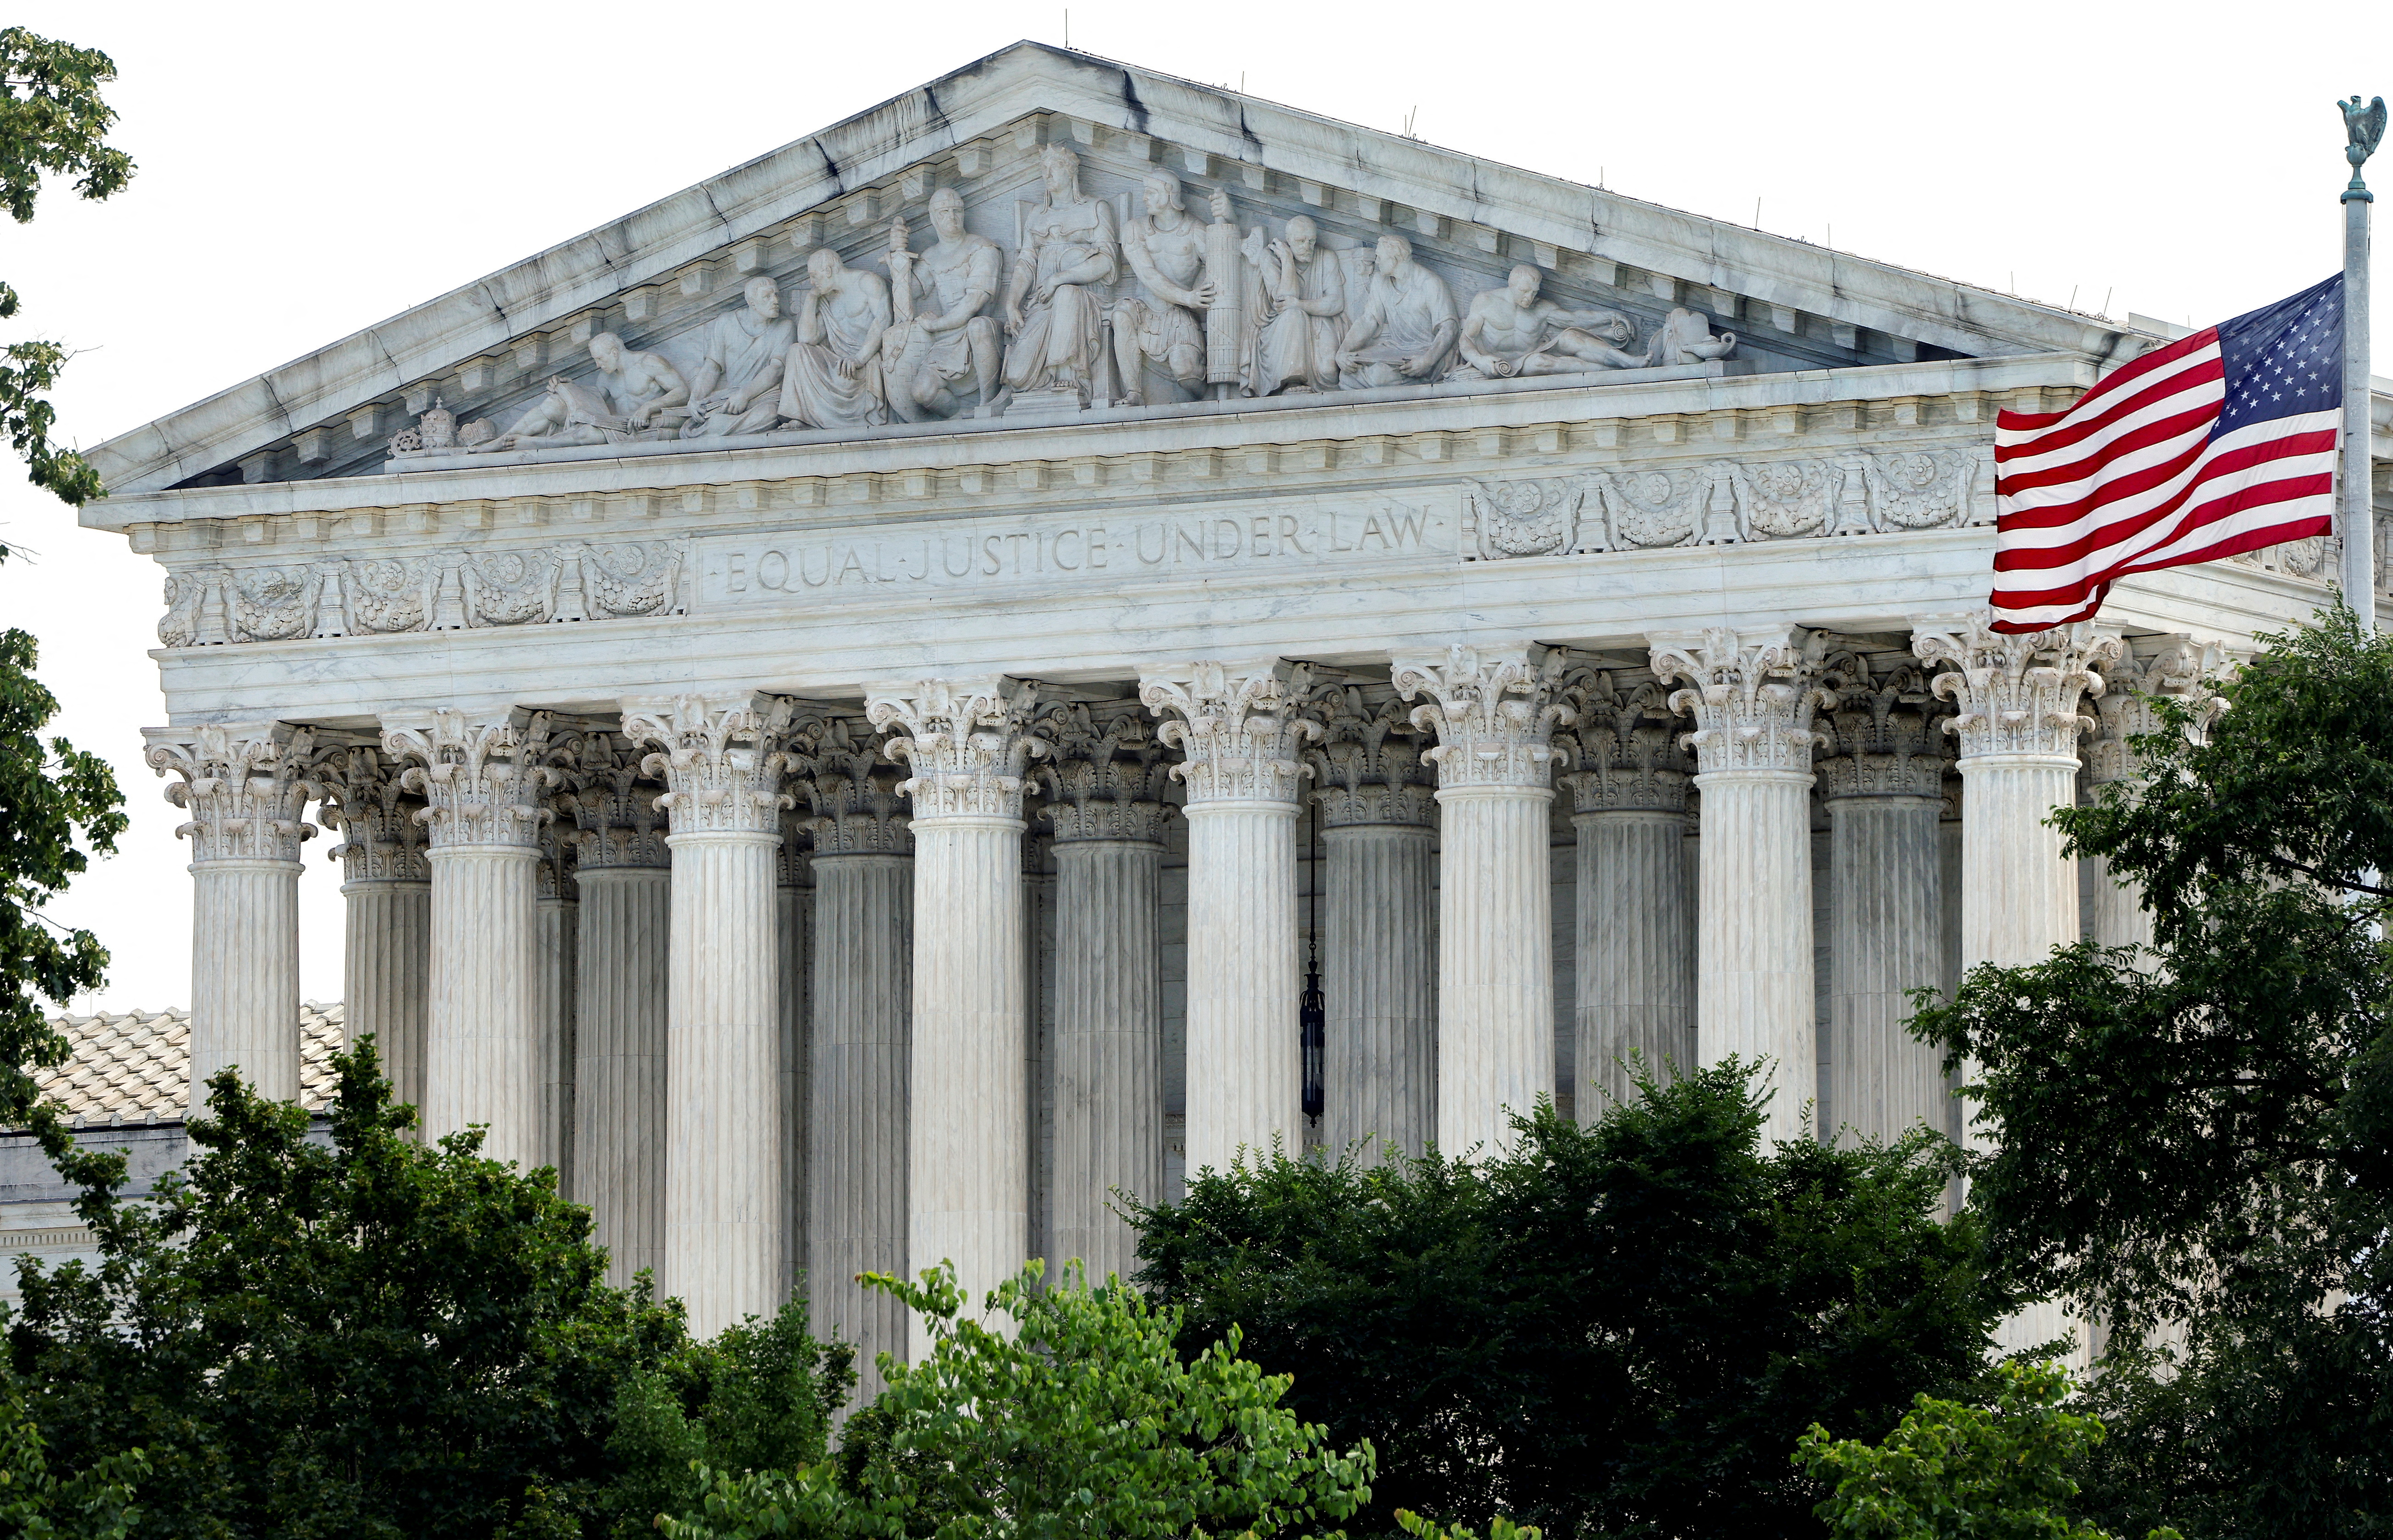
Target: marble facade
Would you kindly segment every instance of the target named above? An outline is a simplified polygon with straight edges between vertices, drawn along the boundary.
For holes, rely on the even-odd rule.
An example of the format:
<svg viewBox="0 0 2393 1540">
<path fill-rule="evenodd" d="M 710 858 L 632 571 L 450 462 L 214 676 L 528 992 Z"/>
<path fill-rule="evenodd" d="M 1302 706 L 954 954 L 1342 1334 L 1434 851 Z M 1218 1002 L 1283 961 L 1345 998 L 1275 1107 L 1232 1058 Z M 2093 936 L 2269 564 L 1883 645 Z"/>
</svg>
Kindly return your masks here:
<svg viewBox="0 0 2393 1540">
<path fill-rule="evenodd" d="M 1048 47 L 1024 45 L 98 449 L 112 495 L 85 511 L 165 569 L 159 663 L 171 713 L 149 751 L 190 816 L 197 898 L 191 1062 L 296 1084 L 295 882 L 308 814 L 342 836 L 351 1031 L 370 1031 L 433 1133 L 481 1124 L 494 1155 L 558 1166 L 625 1276 L 650 1266 L 702 1332 L 774 1307 L 803 1276 L 819 1325 L 903 1353 L 905 1323 L 852 1278 L 952 1259 L 975 1291 L 1037 1253 L 1127 1273 L 1135 1262 L 1115 1194 L 1166 1199 L 1187 1172 L 1278 1144 L 1497 1147 L 1540 1097 L 1591 1118 L 1643 1063 L 1765 1062 L 1774 1136 L 1958 1128 L 1940 1067 L 1900 1031 L 1904 992 L 2079 933 L 2078 882 L 2040 818 L 2076 791 L 2097 712 L 2114 739 L 2139 693 L 2193 688 L 2224 649 L 2310 612 L 2335 567 L 2323 542 L 2121 583 L 2100 625 L 2014 639 L 1985 632 L 1994 411 L 2060 406 L 2151 335 Z M 1327 1014 L 1322 1117 L 1304 1116 L 1298 1016 L 1307 943 L 1319 946 Z M 2136 913 L 2102 896 L 2105 934 Z"/>
</svg>

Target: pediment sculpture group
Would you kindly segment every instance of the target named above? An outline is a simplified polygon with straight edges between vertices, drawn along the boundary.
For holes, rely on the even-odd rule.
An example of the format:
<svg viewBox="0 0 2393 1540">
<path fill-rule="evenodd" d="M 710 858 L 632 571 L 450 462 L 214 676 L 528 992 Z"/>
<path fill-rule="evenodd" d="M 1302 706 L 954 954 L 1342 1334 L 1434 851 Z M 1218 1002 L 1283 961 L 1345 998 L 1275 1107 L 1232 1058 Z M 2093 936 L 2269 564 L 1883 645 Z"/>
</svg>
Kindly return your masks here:
<svg viewBox="0 0 2393 1540">
<path fill-rule="evenodd" d="M 1445 280 L 1418 262 L 1406 237 L 1384 232 L 1366 258 L 1323 245 L 1314 220 L 1299 214 L 1274 239 L 1262 226 L 1240 228 L 1226 192 L 1211 194 L 1209 223 L 1186 209 L 1179 179 L 1158 169 L 1144 178 L 1141 213 L 1123 219 L 1113 202 L 1080 191 L 1079 156 L 1062 145 L 1042 151 L 1043 199 L 1021 207 L 1020 241 L 1010 265 L 997 242 L 965 228 L 962 197 L 945 187 L 927 199 L 932 244 L 917 252 L 904 214 L 891 220 L 883 274 L 850 266 L 831 248 L 813 250 L 794 316 L 772 277 L 749 279 L 742 306 L 711 323 L 692 369 L 600 332 L 588 344 L 595 375 L 550 378 L 543 396 L 502 431 L 430 415 L 408 450 L 490 451 L 745 435 L 783 428 L 866 429 L 891 423 L 998 416 L 1020 403 L 1063 408 L 1328 392 L 1459 380 L 1495 380 L 1693 363 L 1727 357 L 1737 341 L 1693 310 L 1675 309 L 1641 342 L 1632 318 L 1610 309 L 1571 310 L 1540 294 L 1542 272 L 1527 263 L 1458 308 Z"/>
</svg>

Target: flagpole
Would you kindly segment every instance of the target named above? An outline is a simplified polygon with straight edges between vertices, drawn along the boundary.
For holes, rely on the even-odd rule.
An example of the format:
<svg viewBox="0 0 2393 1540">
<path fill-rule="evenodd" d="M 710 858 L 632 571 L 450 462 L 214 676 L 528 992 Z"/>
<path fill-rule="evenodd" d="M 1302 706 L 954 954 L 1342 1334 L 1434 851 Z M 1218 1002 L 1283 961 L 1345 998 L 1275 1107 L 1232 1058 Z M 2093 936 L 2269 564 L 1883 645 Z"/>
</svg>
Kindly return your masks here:
<svg viewBox="0 0 2393 1540">
<path fill-rule="evenodd" d="M 2342 592 L 2365 630 L 2374 630 L 2375 577 L 2372 476 L 2372 404 L 2369 324 L 2370 209 L 2373 200 L 2360 171 L 2383 136 L 2386 109 L 2381 97 L 2363 109 L 2357 95 L 2340 106 L 2347 124 L 2350 180 L 2341 198 L 2344 215 L 2344 287 L 2343 431 L 2338 527 L 2342 539 Z"/>
</svg>

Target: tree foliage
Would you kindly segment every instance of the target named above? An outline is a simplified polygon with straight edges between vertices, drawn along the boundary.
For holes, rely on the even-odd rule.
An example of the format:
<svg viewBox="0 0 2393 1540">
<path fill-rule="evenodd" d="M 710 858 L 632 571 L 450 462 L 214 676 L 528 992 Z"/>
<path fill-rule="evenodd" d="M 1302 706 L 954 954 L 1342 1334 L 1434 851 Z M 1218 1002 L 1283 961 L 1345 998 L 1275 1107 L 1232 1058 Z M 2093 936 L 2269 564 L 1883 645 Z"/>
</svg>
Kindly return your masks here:
<svg viewBox="0 0 2393 1540">
<path fill-rule="evenodd" d="M 0 1533 L 30 1540 L 123 1540 L 137 1511 L 131 1505 L 131 1483 L 146 1472 L 146 1462 L 137 1448 L 105 1456 L 87 1468 L 63 1480 L 52 1469 L 40 1431 L 33 1419 L 18 1377 L 5 1364 L 0 1364 Z"/>
<path fill-rule="evenodd" d="M 23 1304 L 8 1327 L 8 1352 L 51 1457 L 85 1470 L 137 1448 L 149 1468 L 134 1484 L 137 1540 L 604 1535 L 649 1492 L 679 1490 L 692 1452 L 721 1458 L 819 1459 L 826 1410 L 844 1389 L 845 1357 L 804 1338 L 801 1314 L 694 1347 L 675 1306 L 607 1285 L 585 1210 L 557 1198 L 553 1176 L 480 1158 L 478 1130 L 424 1144 L 407 1137 L 413 1109 L 391 1106 L 368 1042 L 335 1061 L 340 1082 L 323 1139 L 300 1106 L 258 1099 L 229 1070 L 210 1082 L 212 1116 L 189 1125 L 195 1157 L 144 1203 L 123 1199 L 124 1157 L 69 1148 L 61 1161 L 100 1250 L 96 1265 L 19 1260 Z M 703 1429 L 698 1441 L 676 1437 L 674 1418 Z"/>
<path fill-rule="evenodd" d="M 2095 1518 L 2129 1533 L 2153 1522 L 2152 1495 L 2165 1494 L 2178 1523 L 2192 1535 L 2360 1535 L 2393 1529 L 2393 1338 L 2386 1315 L 2393 1272 L 2393 1068 L 2383 873 L 2393 872 L 2393 641 L 2364 633 L 2344 610 L 2282 639 L 2218 687 L 2224 710 L 2171 704 L 2165 730 L 2136 740 L 2150 775 L 2140 798 L 2118 788 L 2097 805 L 2055 813 L 2077 854 L 2105 855 L 2114 875 L 2140 882 L 2154 922 L 2153 957 L 2073 946 L 2033 967 L 1973 970 L 1953 999 L 1924 1010 L 1914 1029 L 1976 1068 L 1978 1116 L 1994 1132 L 1972 1182 L 1994 1247 L 2109 1327 L 2114 1356 L 2089 1394 L 2111 1417 L 2112 1438 L 2086 1460 Z"/>
<path fill-rule="evenodd" d="M 1817 1425 L 1804 1434 L 1795 1463 L 1835 1489 L 1818 1511 L 1838 1540 L 2111 1540 L 2104 1532 L 2069 1512 L 2081 1489 L 2070 1472 L 2105 1436 L 2100 1419 L 2065 1408 L 2073 1383 L 2057 1364 L 2002 1364 L 1994 1405 L 1983 1408 L 1920 1394 L 1894 1431 L 1879 1443 L 1834 1439 Z M 2156 1528 L 2147 1540 L 2178 1540 L 2174 1531 Z"/>
<path fill-rule="evenodd" d="M 76 196 L 95 201 L 108 198 L 125 186 L 135 168 L 128 155 L 105 141 L 117 115 L 105 102 L 99 88 L 117 75 L 108 55 L 40 36 L 20 26 L 0 30 L 0 202 L 17 224 L 31 222 L 44 181 L 50 176 L 72 176 Z M 51 443 L 56 412 L 46 398 L 69 355 L 56 343 L 35 340 L 11 344 L 0 357 L 0 430 L 27 463 L 31 480 L 74 506 L 105 494 L 97 473 L 78 453 Z M 0 281 L 0 318 L 15 317 L 21 306 L 18 291 Z"/>
<path fill-rule="evenodd" d="M 750 1540 L 767 1535 L 853 1536 L 873 1540 L 1045 1540 L 1100 1535 L 1120 1540 L 1307 1535 L 1349 1518 L 1368 1496 L 1374 1461 L 1367 1443 L 1341 1453 L 1282 1403 L 1288 1383 L 1240 1357 L 1236 1328 L 1183 1360 L 1174 1346 L 1184 1322 L 1119 1286 L 1091 1289 L 1076 1269 L 1047 1289 L 1036 1261 L 987 1297 L 986 1312 L 1007 1325 L 965 1316 L 951 1268 L 926 1271 L 920 1283 L 870 1278 L 921 1314 L 931 1337 L 930 1356 L 910 1367 L 881 1356 L 889 1389 L 852 1420 L 838 1460 L 781 1475 L 711 1473 L 700 1509 L 660 1524 L 669 1540 Z"/>
<path fill-rule="evenodd" d="M 1190 1350 L 1242 1324 L 1246 1351 L 1269 1371 L 1293 1376 L 1289 1406 L 1340 1443 L 1369 1440 L 1382 1461 L 1364 1531 L 1393 1533 L 1399 1507 L 1448 1525 L 1502 1513 L 1556 1536 L 1694 1533 L 1780 1536 L 1812 1529 L 1816 1485 L 1786 1464 L 1798 1436 L 1813 1422 L 1872 1438 L 1894 1425 L 1915 1390 L 1970 1388 L 2009 1298 L 1983 1276 L 1975 1219 L 1939 1220 L 1956 1154 L 1924 1129 L 1891 1145 L 1830 1150 L 1805 1139 L 1763 1149 L 1761 1100 L 1750 1066 L 1729 1063 L 1667 1085 L 1653 1079 L 1584 1129 L 1545 1109 L 1515 1123 L 1512 1153 L 1478 1163 L 1431 1157 L 1380 1167 L 1275 1157 L 1197 1176 L 1179 1207 L 1138 1208 L 1143 1286 L 1186 1314 L 1182 1345 Z"/>
</svg>

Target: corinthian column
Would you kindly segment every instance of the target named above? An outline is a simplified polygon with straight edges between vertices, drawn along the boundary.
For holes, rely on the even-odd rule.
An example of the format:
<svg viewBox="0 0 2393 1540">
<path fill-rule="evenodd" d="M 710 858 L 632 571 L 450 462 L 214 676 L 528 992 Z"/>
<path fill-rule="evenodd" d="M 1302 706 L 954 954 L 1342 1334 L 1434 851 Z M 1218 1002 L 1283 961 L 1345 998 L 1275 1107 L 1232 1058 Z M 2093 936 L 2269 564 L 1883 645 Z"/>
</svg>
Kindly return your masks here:
<svg viewBox="0 0 2393 1540">
<path fill-rule="evenodd" d="M 1606 672 L 1588 671 L 1571 677 L 1573 695 L 1581 717 L 1576 771 L 1563 779 L 1573 794 L 1576 853 L 1576 894 L 1577 1122 L 1589 1126 L 1600 1120 L 1611 1103 L 1632 1097 L 1631 1066 L 1667 1079 L 1695 1062 L 1695 929 L 1687 875 L 1689 766 L 1668 722 L 1667 692 L 1655 684 L 1619 686 Z"/>
<path fill-rule="evenodd" d="M 1325 1009 L 1323 1142 L 1333 1160 L 1361 1143 L 1360 1157 L 1375 1164 L 1396 1153 L 1419 1156 L 1438 1135 L 1438 1003 L 1432 971 L 1435 910 L 1434 771 L 1423 759 L 1406 706 L 1393 698 L 1373 709 L 1354 685 L 1324 685 L 1317 695 L 1326 738 L 1308 757 L 1316 780 L 1325 855 L 1322 963 Z"/>
<path fill-rule="evenodd" d="M 431 886 L 419 800 L 402 793 L 401 768 L 373 747 L 353 746 L 327 750 L 315 771 L 326 798 L 319 821 L 344 836 L 331 853 L 343 863 L 345 908 L 344 989 L 346 1036 L 351 1044 L 370 1035 L 397 1102 L 421 1109 L 424 1104 L 431 924 Z"/>
<path fill-rule="evenodd" d="M 166 788 L 167 800 L 192 816 L 177 832 L 192 841 L 193 915 L 190 1110 L 194 1117 L 205 1112 L 207 1078 L 230 1064 L 260 1095 L 281 1102 L 299 1095 L 298 946 L 297 896 L 301 843 L 316 831 L 304 821 L 305 805 L 318 790 L 306 775 L 312 741 L 309 731 L 278 723 L 146 730 L 146 760 L 161 777 L 172 770 L 181 778 Z"/>
<path fill-rule="evenodd" d="M 1925 677 L 1915 667 L 1898 666 L 1874 674 L 1866 654 L 1842 651 L 1829 659 L 1828 682 L 1836 692 L 1832 756 L 1816 763 L 1831 822 L 1831 976 L 1823 1133 L 1848 1127 L 1863 1137 L 1890 1141 L 1919 1121 L 1942 1132 L 1949 1107 L 1939 1051 L 1912 1038 L 1903 1025 L 1912 1013 L 1909 990 L 1941 985 L 1942 892 L 1940 837 L 1944 759 L 1929 740 L 1932 700 Z"/>
<path fill-rule="evenodd" d="M 1669 699 L 1674 711 L 1693 711 L 1699 729 L 1687 737 L 1697 755 L 1702 807 L 1696 1027 L 1699 1060 L 1707 1066 L 1733 1055 L 1767 1065 L 1765 1139 L 1798 1138 L 1817 1090 L 1809 809 L 1814 710 L 1829 698 L 1814 685 L 1820 667 L 1811 639 L 1797 627 L 1729 630 L 1650 638 L 1655 677 L 1687 684 Z"/>
<path fill-rule="evenodd" d="M 1135 1232 L 1114 1211 L 1115 1194 L 1152 1204 L 1162 1196 L 1164 1128 L 1159 908 L 1167 763 L 1149 724 L 1132 715 L 1095 721 L 1085 705 L 1050 708 L 1040 727 L 1055 748 L 1043 813 L 1053 826 L 1055 866 L 1054 1144 L 1051 1264 L 1079 1258 L 1094 1282 L 1135 1272 Z"/>
<path fill-rule="evenodd" d="M 487 1127 L 483 1155 L 531 1168 L 543 1160 L 538 873 L 541 826 L 552 816 L 543 803 L 556 773 L 540 762 L 547 748 L 547 719 L 474 721 L 459 711 L 436 711 L 428 727 L 394 727 L 386 733 L 385 751 L 423 762 L 405 770 L 401 784 L 426 800 L 432 892 L 431 998 L 428 1011 L 424 1128 L 434 1140 L 475 1124 Z"/>
<path fill-rule="evenodd" d="M 1401 698 L 1430 697 L 1411 716 L 1417 729 L 1436 731 L 1441 742 L 1425 755 L 1438 768 L 1442 849 L 1440 870 L 1438 1132 L 1441 1149 L 1458 1155 L 1496 1152 L 1510 1143 L 1510 1116 L 1527 1114 L 1554 1092 L 1550 842 L 1553 725 L 1576 721 L 1569 707 L 1553 699 L 1563 666 L 1562 654 L 1527 646 L 1499 651 L 1456 645 L 1439 659 L 1395 660 L 1392 679 Z"/>
<path fill-rule="evenodd" d="M 858 1287 L 855 1278 L 867 1271 L 910 1277 L 907 1243 L 913 845 L 897 773 L 845 719 L 804 722 L 793 731 L 792 775 L 809 804 L 815 917 L 811 956 L 808 1194 L 809 1313 L 817 1335 L 838 1334 L 857 1346 L 858 1405 L 883 1388 L 875 1355 L 907 1352 L 907 1312 L 888 1296 Z"/>
<path fill-rule="evenodd" d="M 1028 1248 L 1027 1000 L 1021 864 L 1024 768 L 1048 746 L 1027 734 L 1032 688 L 991 679 L 964 682 L 926 681 L 870 695 L 867 717 L 876 727 L 903 729 L 887 746 L 913 773 L 902 788 L 913 804 L 915 928 L 908 1245 L 919 1267 L 951 1259 L 966 1299 L 974 1302 L 1019 1270 Z M 917 1355 L 928 1349 L 928 1335 L 917 1321 L 909 1338 Z"/>
<path fill-rule="evenodd" d="M 813 928 L 814 881 L 809 855 L 811 836 L 806 816 L 784 813 L 777 861 L 777 930 L 779 961 L 779 1071 L 784 1144 L 784 1273 L 790 1289 L 801 1288 L 808 1264 L 808 1130 L 810 1102 L 810 940 Z"/>
<path fill-rule="evenodd" d="M 671 907 L 671 874 L 664 816 L 653 805 L 665 788 L 641 777 L 642 750 L 618 733 L 593 731 L 581 735 L 575 789 L 559 802 L 574 822 L 579 931 L 576 947 L 573 1164 L 575 1194 L 592 1207 L 595 1239 L 609 1251 L 608 1282 L 628 1286 L 641 1270 L 661 1271 L 664 1246 L 664 1133 L 667 1120 L 668 944 Z"/>
<path fill-rule="evenodd" d="M 572 835 L 551 822 L 542 829 L 537 909 L 540 938 L 539 998 L 540 1034 L 538 1055 L 543 1084 L 541 1135 L 543 1146 L 536 1162 L 556 1168 L 561 1194 L 576 1197 L 572 1181 L 575 1090 L 579 904 Z"/>
<path fill-rule="evenodd" d="M 749 1315 L 772 1315 L 784 1299 L 783 1122 L 780 1109 L 778 962 L 775 891 L 784 763 L 777 740 L 789 719 L 786 702 L 762 711 L 749 704 L 683 696 L 663 707 L 627 706 L 622 731 L 633 742 L 659 746 L 643 763 L 643 773 L 666 781 L 673 870 L 669 944 L 663 1288 L 685 1300 L 693 1335 L 709 1337 Z"/>
<path fill-rule="evenodd" d="M 1916 630 L 1913 649 L 1922 659 L 1952 666 L 1932 680 L 1936 695 L 1955 701 L 1959 711 L 1946 725 L 1960 740 L 1959 770 L 1964 782 L 1962 962 L 1965 969 L 1987 962 L 2009 966 L 2043 961 L 2052 950 L 2081 939 L 2074 865 L 2063 856 L 2064 837 L 2043 822 L 2055 807 L 2074 803 L 2078 737 L 2089 724 L 2079 712 L 2082 697 L 2101 695 L 2104 683 L 2094 666 L 2118 658 L 2122 644 L 2086 624 L 2019 635 L 1992 632 L 1982 618 Z"/>
<path fill-rule="evenodd" d="M 1189 1072 L 1185 1113 L 1185 1169 L 1226 1171 L 1241 1149 L 1266 1155 L 1278 1141 L 1293 1155 L 1303 1147 L 1295 834 L 1301 746 L 1322 736 L 1320 727 L 1296 711 L 1311 680 L 1305 670 L 1264 662 L 1237 665 L 1202 661 L 1142 676 L 1141 700 L 1165 721 L 1159 736 L 1185 756 L 1174 771 L 1185 783 L 1188 848 L 1185 1042 Z"/>
<path fill-rule="evenodd" d="M 2155 639 L 2156 649 L 2141 657 L 2129 648 L 2101 671 L 2107 686 L 2097 700 L 2098 724 L 2086 751 L 2086 767 L 2094 799 L 2099 803 L 2114 784 L 2131 801 L 2140 795 L 2145 770 L 2134 738 L 2160 730 L 2164 724 L 2154 705 L 2158 697 L 2173 697 L 2189 701 L 2200 692 L 2206 677 L 2223 665 L 2226 652 L 2217 643 L 2197 643 L 2184 634 Z M 2112 877 L 2106 856 L 2085 856 L 2092 870 L 2089 937 L 2099 946 L 2151 947 L 2152 927 L 2139 883 Z"/>
</svg>

